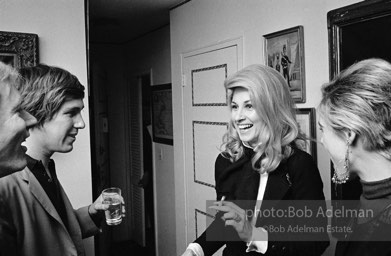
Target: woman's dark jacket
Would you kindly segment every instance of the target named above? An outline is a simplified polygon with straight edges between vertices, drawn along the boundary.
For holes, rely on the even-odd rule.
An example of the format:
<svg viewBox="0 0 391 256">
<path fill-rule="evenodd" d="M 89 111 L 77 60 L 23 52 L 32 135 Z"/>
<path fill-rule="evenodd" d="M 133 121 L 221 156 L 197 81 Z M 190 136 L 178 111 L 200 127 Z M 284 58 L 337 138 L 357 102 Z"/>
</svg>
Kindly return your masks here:
<svg viewBox="0 0 391 256">
<path fill-rule="evenodd" d="M 314 200 L 319 207 L 325 208 L 323 185 L 318 168 L 310 155 L 298 149 L 294 149 L 292 155 L 279 165 L 277 169 L 269 173 L 268 179 L 260 212 L 273 209 L 287 210 L 287 206 L 296 204 L 291 200 Z M 252 150 L 246 149 L 242 158 L 232 164 L 229 159 L 225 158 L 220 154 L 217 158 L 215 164 L 215 175 L 217 200 L 220 200 L 222 196 L 226 196 L 226 201 L 233 201 L 243 209 L 253 211 L 258 193 L 260 174 L 251 167 Z M 323 232 L 314 233 L 309 235 L 300 233 L 294 234 L 294 241 L 290 238 L 286 241 L 280 241 L 283 234 L 268 232 L 268 248 L 265 255 L 321 255 L 329 244 L 329 238 L 327 234 L 327 217 L 315 220 Z M 236 231 L 230 226 L 226 227 L 221 218 L 221 214 L 217 214 L 215 219 L 202 235 L 194 241 L 202 246 L 205 256 L 212 255 L 225 244 L 223 256 L 256 255 L 262 254 L 254 252 L 246 253 L 247 245 L 238 236 Z M 256 227 L 262 227 L 266 228 L 270 225 L 280 225 L 286 228 L 294 224 L 295 220 L 288 218 L 257 218 Z M 302 225 L 304 220 L 310 222 L 314 220 L 301 219 Z M 310 207 L 315 205 L 310 201 Z M 313 207 L 314 212 L 317 208 Z"/>
</svg>

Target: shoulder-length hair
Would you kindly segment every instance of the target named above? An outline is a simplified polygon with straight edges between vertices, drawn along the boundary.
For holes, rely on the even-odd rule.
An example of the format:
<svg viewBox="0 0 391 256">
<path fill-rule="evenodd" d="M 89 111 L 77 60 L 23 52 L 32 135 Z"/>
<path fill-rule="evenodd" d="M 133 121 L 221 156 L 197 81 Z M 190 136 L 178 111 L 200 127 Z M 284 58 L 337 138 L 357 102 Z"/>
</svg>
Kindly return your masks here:
<svg viewBox="0 0 391 256">
<path fill-rule="evenodd" d="M 258 144 L 254 149 L 255 153 L 251 160 L 253 168 L 261 173 L 270 172 L 276 169 L 281 161 L 289 157 L 292 152 L 292 144 L 299 136 L 298 126 L 296 121 L 294 103 L 291 97 L 288 86 L 284 78 L 278 72 L 271 68 L 260 64 L 255 64 L 247 67 L 237 72 L 225 80 L 224 85 L 226 90 L 228 106 L 231 108 L 233 94 L 236 88 L 245 88 L 249 93 L 251 102 L 256 112 L 260 117 L 262 126 L 258 135 Z M 243 144 L 234 126 L 234 120 L 230 119 L 227 131 L 223 138 L 222 150 L 222 154 L 233 162 L 241 158 L 244 153 Z"/>
<path fill-rule="evenodd" d="M 322 86 L 322 99 L 318 107 L 318 111 L 328 125 L 335 131 L 338 136 L 342 137 L 343 132 L 353 131 L 359 136 L 363 143 L 364 149 L 371 151 L 376 151 L 391 161 L 391 64 L 384 60 L 380 59 L 372 58 L 355 63 L 335 77 L 333 81 Z"/>
</svg>

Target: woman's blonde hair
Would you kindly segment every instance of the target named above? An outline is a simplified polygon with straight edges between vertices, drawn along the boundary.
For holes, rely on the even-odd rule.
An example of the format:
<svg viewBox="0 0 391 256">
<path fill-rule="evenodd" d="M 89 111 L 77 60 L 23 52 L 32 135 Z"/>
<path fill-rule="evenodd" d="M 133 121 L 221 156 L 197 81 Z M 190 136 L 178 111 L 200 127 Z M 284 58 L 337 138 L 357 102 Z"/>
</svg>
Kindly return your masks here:
<svg viewBox="0 0 391 256">
<path fill-rule="evenodd" d="M 322 99 L 318 109 L 319 114 L 323 117 L 325 121 L 338 135 L 342 137 L 343 132 L 354 131 L 362 140 L 365 149 L 369 151 L 376 151 L 391 161 L 391 64 L 384 60 L 380 59 L 372 58 L 355 63 L 345 70 L 340 73 L 332 82 L 322 85 Z"/>
<path fill-rule="evenodd" d="M 291 145 L 299 136 L 298 126 L 295 117 L 295 110 L 288 86 L 282 75 L 272 68 L 259 64 L 255 64 L 247 67 L 237 72 L 225 80 L 224 85 L 226 90 L 228 107 L 231 106 L 233 94 L 236 88 L 245 88 L 249 93 L 252 104 L 254 108 L 261 120 L 262 127 L 261 127 L 258 139 L 259 144 L 254 149 L 255 153 L 251 161 L 254 169 L 260 171 L 261 173 L 270 172 L 276 169 L 282 160 L 286 159 L 291 155 L 292 151 Z M 244 154 L 243 145 L 237 132 L 234 125 L 234 120 L 230 119 L 227 131 L 223 138 L 222 150 L 222 154 L 233 162 L 238 160 Z"/>
</svg>

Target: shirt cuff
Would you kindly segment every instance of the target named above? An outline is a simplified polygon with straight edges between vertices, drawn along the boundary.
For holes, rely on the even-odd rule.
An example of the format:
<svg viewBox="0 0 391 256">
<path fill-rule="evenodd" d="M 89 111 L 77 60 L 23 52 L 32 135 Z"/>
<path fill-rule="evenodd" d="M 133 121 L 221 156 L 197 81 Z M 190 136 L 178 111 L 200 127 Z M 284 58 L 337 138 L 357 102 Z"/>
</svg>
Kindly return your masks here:
<svg viewBox="0 0 391 256">
<path fill-rule="evenodd" d="M 248 242 L 247 243 L 247 247 L 246 252 L 250 252 L 253 251 L 264 254 L 265 253 L 266 253 L 268 246 L 268 234 L 266 230 L 264 228 L 260 227 L 258 228 L 254 228 L 253 230 L 252 241 Z"/>
<path fill-rule="evenodd" d="M 187 248 L 188 249 L 192 250 L 193 253 L 197 256 L 204 256 L 204 253 L 201 246 L 197 243 L 190 243 Z"/>
</svg>

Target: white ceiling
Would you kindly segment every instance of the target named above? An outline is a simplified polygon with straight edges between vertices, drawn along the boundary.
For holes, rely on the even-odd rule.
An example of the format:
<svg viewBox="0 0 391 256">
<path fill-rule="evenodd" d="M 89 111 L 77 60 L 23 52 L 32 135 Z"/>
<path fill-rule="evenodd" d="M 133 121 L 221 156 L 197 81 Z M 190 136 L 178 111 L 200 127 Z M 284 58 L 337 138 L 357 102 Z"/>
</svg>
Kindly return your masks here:
<svg viewBox="0 0 391 256">
<path fill-rule="evenodd" d="M 90 42 L 97 43 L 125 43 L 159 28 L 169 24 L 169 10 L 177 5 L 190 0 L 89 0 L 89 30 Z"/>
</svg>

